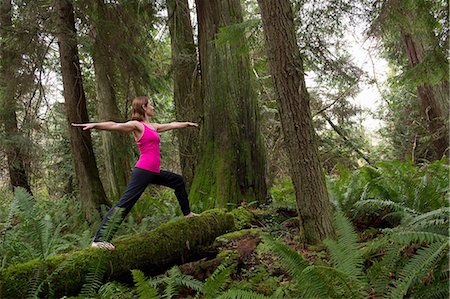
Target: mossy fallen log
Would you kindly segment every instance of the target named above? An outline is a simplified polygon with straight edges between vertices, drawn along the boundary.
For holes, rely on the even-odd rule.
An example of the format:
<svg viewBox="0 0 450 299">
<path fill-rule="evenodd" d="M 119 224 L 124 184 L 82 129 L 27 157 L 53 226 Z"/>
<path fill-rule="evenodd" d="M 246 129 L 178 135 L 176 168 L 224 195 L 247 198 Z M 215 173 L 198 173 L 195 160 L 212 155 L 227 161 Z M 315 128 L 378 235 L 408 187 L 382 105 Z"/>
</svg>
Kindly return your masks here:
<svg viewBox="0 0 450 299">
<path fill-rule="evenodd" d="M 131 269 L 139 269 L 150 274 L 159 272 L 175 264 L 180 264 L 194 260 L 201 256 L 214 241 L 216 237 L 235 229 L 234 217 L 223 210 L 215 209 L 203 213 L 198 217 L 173 221 L 162 225 L 156 229 L 116 241 L 116 251 L 111 251 L 96 249 L 88 249 L 54 256 L 45 261 L 35 260 L 25 263 L 11 266 L 2 272 L 0 278 L 0 298 L 26 298 L 39 287 L 40 288 L 39 297 L 57 297 L 78 294 L 81 288 L 86 282 L 86 276 L 96 267 L 104 267 L 103 281 L 129 276 Z"/>
</svg>

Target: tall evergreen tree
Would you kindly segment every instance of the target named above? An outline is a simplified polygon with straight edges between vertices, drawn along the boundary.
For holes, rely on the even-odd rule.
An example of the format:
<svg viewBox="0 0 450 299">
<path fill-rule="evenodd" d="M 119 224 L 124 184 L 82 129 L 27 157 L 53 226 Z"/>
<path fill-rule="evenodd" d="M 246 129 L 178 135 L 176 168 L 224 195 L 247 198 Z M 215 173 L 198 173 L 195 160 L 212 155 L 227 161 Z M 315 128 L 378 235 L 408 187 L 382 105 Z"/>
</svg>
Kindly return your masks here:
<svg viewBox="0 0 450 299">
<path fill-rule="evenodd" d="M 261 12 L 271 74 L 273 78 L 277 95 L 277 103 L 289 155 L 291 175 L 295 190 L 300 221 L 301 236 L 307 244 L 314 244 L 332 236 L 333 232 L 331 206 L 325 184 L 325 179 L 319 159 L 315 133 L 313 128 L 309 102 L 309 97 L 305 84 L 302 58 L 297 45 L 291 4 L 289 0 L 258 0 Z"/>
<path fill-rule="evenodd" d="M 237 25 L 243 21 L 240 0 L 198 0 L 196 3 L 199 33 L 199 47 L 202 93 L 202 97 L 204 101 L 204 121 L 202 125 L 201 148 L 201 157 L 196 170 L 191 192 L 194 202 L 207 195 L 217 200 L 220 207 L 229 204 L 238 204 L 245 200 L 264 202 L 266 199 L 265 160 L 259 125 L 259 113 L 256 99 L 252 86 L 248 55 L 240 51 L 245 44 L 245 37 L 234 43 L 219 44 L 216 39 L 220 30 L 227 26 Z"/>
<path fill-rule="evenodd" d="M 448 73 L 449 67 L 446 55 L 448 43 L 448 32 L 445 41 L 441 41 L 439 34 L 443 32 L 442 26 L 448 26 L 448 7 L 438 1 L 420 0 L 408 0 L 404 1 L 394 0 L 387 0 L 383 1 L 375 1 L 374 12 L 375 17 L 372 23 L 372 34 L 382 38 L 387 54 L 395 59 L 389 59 L 400 66 L 402 83 L 416 89 L 421 114 L 427 125 L 434 146 L 435 158 L 439 159 L 444 155 L 448 155 L 449 140 L 448 121 L 449 93 Z M 447 12 L 442 13 L 445 9 Z"/>
<path fill-rule="evenodd" d="M 121 116 L 119 111 L 114 83 L 114 56 L 112 52 L 115 44 L 111 39 L 111 30 L 114 30 L 113 20 L 107 6 L 103 0 L 96 0 L 93 6 L 94 16 L 95 16 L 93 30 L 93 58 L 95 74 L 98 114 L 99 119 L 116 121 L 120 122 L 125 120 Z M 130 139 L 122 134 L 115 132 L 102 132 L 103 152 L 105 160 L 106 178 L 106 183 L 111 198 L 118 199 L 125 190 L 127 183 L 130 168 L 129 159 Z"/>
<path fill-rule="evenodd" d="M 199 122 L 203 112 L 203 104 L 200 95 L 200 77 L 197 58 L 196 45 L 194 44 L 193 31 L 191 23 L 189 5 L 188 0 L 167 0 L 167 5 L 169 20 L 169 27 L 171 38 L 172 58 L 174 77 L 174 97 L 176 116 L 177 120 L 183 120 Z M 179 150 L 181 169 L 186 182 L 187 188 L 189 189 L 193 179 L 197 162 L 199 145 L 199 130 L 178 130 L 177 133 L 179 144 Z"/>
<path fill-rule="evenodd" d="M 77 45 L 77 40 L 73 7 L 70 1 L 66 0 L 55 0 L 55 6 L 58 14 L 57 25 L 57 32 L 62 76 L 67 117 L 69 126 L 72 123 L 84 123 L 89 121 L 86 105 L 86 100 L 82 80 Z M 74 127 L 69 128 L 73 159 L 80 192 L 81 203 L 86 215 L 90 215 L 89 210 L 94 207 L 100 210 L 100 204 L 111 205 L 108 201 L 100 179 L 93 150 L 91 136 L 89 131 L 83 131 Z"/>
<path fill-rule="evenodd" d="M 25 155 L 24 151 L 28 145 L 18 127 L 17 115 L 16 111 L 18 98 L 17 83 L 18 79 L 17 70 L 20 66 L 20 62 L 21 56 L 16 41 L 17 37 L 14 36 L 14 30 L 12 22 L 12 5 L 11 0 L 2 0 L 0 3 L 0 90 L 0 102 L 1 106 L 0 119 L 0 123 L 3 136 L 2 146 L 6 154 L 11 187 L 23 187 L 31 193 L 28 174 L 25 165 Z"/>
</svg>

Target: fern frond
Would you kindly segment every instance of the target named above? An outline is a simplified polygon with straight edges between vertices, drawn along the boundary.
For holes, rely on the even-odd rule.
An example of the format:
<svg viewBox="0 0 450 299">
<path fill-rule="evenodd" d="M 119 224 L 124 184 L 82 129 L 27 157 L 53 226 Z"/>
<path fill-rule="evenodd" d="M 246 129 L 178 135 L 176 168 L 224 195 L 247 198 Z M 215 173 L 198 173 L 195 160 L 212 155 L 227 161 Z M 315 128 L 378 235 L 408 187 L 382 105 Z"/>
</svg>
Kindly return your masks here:
<svg viewBox="0 0 450 299">
<path fill-rule="evenodd" d="M 406 224 L 409 225 L 414 226 L 424 222 L 426 222 L 430 220 L 442 220 L 447 223 L 449 222 L 450 216 L 450 207 L 442 207 L 442 208 L 418 215 L 415 217 L 410 219 L 410 221 Z"/>
<path fill-rule="evenodd" d="M 236 265 L 232 264 L 231 266 L 225 267 L 223 264 L 218 266 L 211 276 L 206 280 L 201 289 L 200 292 L 205 295 L 206 298 L 214 298 L 218 292 L 222 290 L 226 282 L 233 271 Z"/>
<path fill-rule="evenodd" d="M 352 276 L 335 268 L 322 266 L 308 266 L 303 272 L 303 276 L 302 280 L 306 282 L 301 284 L 309 287 L 305 289 L 305 298 L 312 298 L 310 297 L 319 298 L 367 298 L 367 293 L 365 289 L 365 286 L 360 283 Z"/>
<path fill-rule="evenodd" d="M 134 282 L 140 299 L 158 299 L 158 293 L 156 289 L 150 285 L 148 281 L 147 281 L 143 272 L 139 270 L 131 270 Z"/>
<path fill-rule="evenodd" d="M 448 237 L 438 234 L 429 232 L 415 231 L 400 231 L 402 232 L 394 233 L 392 237 L 398 242 L 404 245 L 414 243 L 421 243 L 425 241 L 432 242 L 443 242 L 449 239 L 448 238 Z"/>
<path fill-rule="evenodd" d="M 164 291 L 163 298 L 165 298 L 169 299 L 173 297 L 175 295 L 177 286 L 176 281 L 177 276 L 181 273 L 177 266 L 173 266 L 168 272 L 168 274 L 164 279 L 165 286 Z"/>
<path fill-rule="evenodd" d="M 386 298 L 389 286 L 391 282 L 390 273 L 395 272 L 396 266 L 397 268 L 397 263 L 400 258 L 400 251 L 403 246 L 397 243 L 391 243 L 386 246 L 387 250 L 385 254 L 381 260 L 376 262 L 368 269 L 367 273 L 370 283 L 377 295 L 383 298 Z"/>
<path fill-rule="evenodd" d="M 324 242 L 330 252 L 330 257 L 337 270 L 353 278 L 357 281 L 364 285 L 366 284 L 366 279 L 362 270 L 364 261 L 362 257 L 362 252 L 358 248 L 357 242 L 358 238 L 356 232 L 355 232 L 351 223 L 341 212 L 337 212 L 335 216 L 335 225 L 338 236 L 337 242 L 332 240 L 325 240 Z"/>
<path fill-rule="evenodd" d="M 203 287 L 203 283 L 202 282 L 195 279 L 192 276 L 183 274 L 184 273 L 180 273 L 176 278 L 175 281 L 177 285 L 184 286 L 196 291 L 198 291 Z"/>
<path fill-rule="evenodd" d="M 132 291 L 133 290 L 128 287 L 120 283 L 116 282 L 109 282 L 101 286 L 98 292 L 100 299 L 108 299 L 112 298 L 117 299 L 126 299 L 134 297 L 133 296 Z"/>
<path fill-rule="evenodd" d="M 107 223 L 102 229 L 101 233 L 102 237 L 102 240 L 109 241 L 111 240 L 121 223 L 123 219 L 122 216 L 124 212 L 125 208 L 116 208 L 113 212 L 109 219 Z"/>
<path fill-rule="evenodd" d="M 414 291 L 411 295 L 412 298 L 427 299 L 436 299 L 449 298 L 449 287 L 448 280 L 444 280 L 446 281 L 441 281 L 437 283 L 433 283 L 432 285 L 423 286 L 420 290 L 416 291 Z"/>
<path fill-rule="evenodd" d="M 280 242 L 267 237 L 263 237 L 264 242 L 280 259 L 284 267 L 293 278 L 298 281 L 301 280 L 303 270 L 310 265 L 298 252 L 293 250 L 288 246 Z"/>
<path fill-rule="evenodd" d="M 441 257 L 445 254 L 450 244 L 446 241 L 444 242 L 437 242 L 433 243 L 427 248 L 418 250 L 417 254 L 411 259 L 409 263 L 405 266 L 400 274 L 400 279 L 397 284 L 396 288 L 391 289 L 391 298 L 402 298 L 407 292 L 409 288 L 415 279 L 419 279 L 429 273 Z"/>
<path fill-rule="evenodd" d="M 396 212 L 409 214 L 416 215 L 420 213 L 418 212 L 413 209 L 409 208 L 403 204 L 395 202 L 390 200 L 374 199 L 364 199 L 366 200 L 361 200 L 355 203 L 354 207 L 358 209 L 358 210 L 369 209 L 378 210 L 386 208 L 388 208 L 391 210 Z"/>
<path fill-rule="evenodd" d="M 252 291 L 247 291 L 233 288 L 224 292 L 215 298 L 218 299 L 265 299 L 270 298 Z"/>
<path fill-rule="evenodd" d="M 389 245 L 392 242 L 386 236 L 382 236 L 363 244 L 362 245 L 361 249 L 359 249 L 361 252 L 361 257 L 365 260 L 369 259 L 372 255 L 378 252 L 382 249 Z"/>
<path fill-rule="evenodd" d="M 99 255 L 98 259 L 92 262 L 89 268 L 88 274 L 86 276 L 86 281 L 83 285 L 81 289 L 80 295 L 87 297 L 94 297 L 98 290 L 103 284 L 102 280 L 107 268 L 107 262 L 106 255 Z"/>
</svg>

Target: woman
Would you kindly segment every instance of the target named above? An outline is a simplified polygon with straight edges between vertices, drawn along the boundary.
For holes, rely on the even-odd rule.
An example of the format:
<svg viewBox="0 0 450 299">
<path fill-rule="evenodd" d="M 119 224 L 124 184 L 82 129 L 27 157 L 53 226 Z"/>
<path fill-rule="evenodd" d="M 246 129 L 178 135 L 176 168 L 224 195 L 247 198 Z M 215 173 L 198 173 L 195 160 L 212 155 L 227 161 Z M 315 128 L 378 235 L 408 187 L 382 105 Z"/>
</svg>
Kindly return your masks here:
<svg viewBox="0 0 450 299">
<path fill-rule="evenodd" d="M 102 130 L 124 132 L 132 132 L 140 151 L 140 157 L 133 170 L 132 175 L 125 192 L 119 202 L 114 205 L 106 215 L 96 233 L 93 241 L 90 247 L 102 248 L 111 250 L 115 249 L 114 245 L 109 242 L 114 232 L 109 234 L 109 236 L 102 236 L 103 231 L 111 216 L 115 212 L 118 207 L 124 209 L 120 214 L 119 224 L 126 216 L 149 184 L 154 184 L 166 186 L 175 190 L 175 194 L 177 198 L 185 218 L 197 216 L 197 214 L 191 212 L 183 178 L 179 175 L 168 171 L 160 170 L 160 138 L 158 133 L 170 130 L 192 126 L 197 128 L 198 124 L 190 122 L 175 122 L 164 124 L 150 123 L 149 119 L 155 115 L 154 108 L 149 102 L 148 98 L 143 95 L 134 99 L 132 103 L 132 120 L 125 123 L 107 122 L 76 124 L 72 124 L 72 126 L 81 127 L 85 130 L 95 129 Z"/>
</svg>

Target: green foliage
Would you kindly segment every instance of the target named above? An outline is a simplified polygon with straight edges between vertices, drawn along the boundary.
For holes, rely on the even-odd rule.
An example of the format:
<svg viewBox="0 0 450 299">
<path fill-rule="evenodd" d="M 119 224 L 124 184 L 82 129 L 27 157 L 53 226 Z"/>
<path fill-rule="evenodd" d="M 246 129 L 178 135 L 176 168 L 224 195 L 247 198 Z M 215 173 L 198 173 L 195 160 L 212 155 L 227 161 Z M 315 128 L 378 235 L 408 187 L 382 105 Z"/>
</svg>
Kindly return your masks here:
<svg viewBox="0 0 450 299">
<path fill-rule="evenodd" d="M 46 210 L 39 206 L 38 202 L 22 188 L 16 188 L 14 199 L 11 203 L 8 211 L 6 221 L 2 224 L 3 230 L 3 242 L 0 243 L 0 258 L 2 261 L 2 268 L 11 264 L 22 262 L 38 258 L 45 260 L 50 256 L 64 251 L 68 249 L 70 244 L 62 235 L 62 231 L 66 225 L 62 222 L 55 223 L 54 218 Z"/>
<path fill-rule="evenodd" d="M 254 36 L 261 27 L 261 20 L 257 19 L 249 19 L 241 22 L 219 28 L 219 31 L 216 38 L 216 44 L 219 46 L 231 45 L 232 46 L 238 47 L 238 54 L 244 55 L 248 55 L 249 49 L 247 49 L 247 42 L 243 43 L 242 40 L 250 40 L 255 38 Z"/>
<path fill-rule="evenodd" d="M 126 299 L 131 298 L 133 295 L 132 289 L 129 287 L 117 282 L 109 282 L 103 285 L 102 285 L 98 292 L 99 295 L 101 299 L 111 299 L 109 298 Z M 136 280 L 134 284 L 137 284 Z M 149 298 L 151 297 L 146 297 Z"/>
<path fill-rule="evenodd" d="M 139 298 L 158 298 L 158 293 L 156 289 L 152 286 L 150 285 L 149 281 L 147 281 L 143 272 L 139 270 L 132 270 L 133 280 L 135 284 Z"/>
<path fill-rule="evenodd" d="M 437 102 L 442 108 L 444 121 L 448 127 L 448 94 L 448 86 L 449 68 L 447 56 L 448 40 L 448 1 L 411 0 L 399 1 L 391 0 L 387 1 L 374 1 L 373 5 L 369 7 L 371 27 L 368 33 L 378 38 L 382 44 L 382 54 L 388 61 L 392 70 L 387 82 L 388 86 L 382 92 L 387 104 L 380 118 L 386 121 L 387 125 L 382 131 L 382 135 L 390 144 L 385 147 L 388 158 L 417 161 L 435 159 L 432 143 L 432 137 L 428 128 L 429 120 L 424 114 L 420 115 L 419 100 L 417 93 L 417 87 L 426 84 L 432 89 Z M 406 34 L 410 37 L 416 48 L 416 60 L 413 67 L 408 59 L 405 41 Z"/>
<path fill-rule="evenodd" d="M 374 292 L 379 296 L 394 298 L 402 298 L 409 292 L 423 293 L 423 288 L 432 287 L 436 289 L 436 294 L 449 294 L 442 287 L 442 282 L 448 275 L 448 268 L 444 266 L 449 245 L 448 238 L 436 240 L 423 235 L 421 239 L 416 236 L 409 237 L 403 234 L 403 239 L 399 240 L 398 236 L 405 231 L 413 221 L 408 222 L 408 226 L 402 226 L 377 240 L 358 245 L 358 238 L 349 221 L 341 213 L 337 213 L 335 221 L 338 237 L 337 241 L 327 240 L 325 243 L 329 251 L 332 267 L 317 265 L 312 265 L 299 254 L 280 242 L 269 239 L 264 240 L 275 254 L 279 256 L 283 265 L 298 285 L 296 295 L 302 298 L 367 298 L 370 291 Z M 414 244 L 420 249 L 410 258 L 401 254 L 405 248 L 405 244 Z M 384 251 L 381 259 L 377 260 L 372 254 L 367 256 L 367 252 L 373 252 L 370 243 L 376 243 L 376 256 L 380 256 L 378 252 L 380 248 Z M 372 260 L 369 268 L 365 270 L 366 259 Z M 444 212 L 437 212 L 432 214 L 442 216 Z M 424 216 L 419 219 L 428 219 L 432 216 Z"/>
<path fill-rule="evenodd" d="M 103 277 L 107 269 L 108 255 L 99 255 L 97 259 L 91 261 L 88 271 L 85 278 L 85 282 L 82 287 L 80 294 L 86 297 L 92 297 L 96 294 L 98 289 L 102 286 Z M 117 230 L 122 221 L 123 208 L 116 208 L 104 228 L 102 228 L 101 234 L 103 240 L 111 240 L 114 234 Z"/>
<path fill-rule="evenodd" d="M 420 249 L 417 253 L 403 269 L 400 273 L 396 287 L 391 288 L 390 293 L 390 298 L 403 298 L 414 281 L 420 279 L 425 276 L 433 270 L 439 260 L 443 257 L 445 257 L 448 250 L 449 244 L 447 240 L 443 242 L 436 242 L 431 244 L 428 248 Z"/>
<path fill-rule="evenodd" d="M 293 210 L 296 210 L 296 200 L 295 193 L 292 181 L 289 176 L 284 178 L 276 182 L 270 189 L 270 193 L 272 200 L 271 205 L 275 208 L 285 208 Z"/>
<path fill-rule="evenodd" d="M 218 298 L 219 294 L 223 291 L 224 286 L 235 267 L 235 265 L 228 266 L 228 267 L 220 264 L 210 277 L 203 283 L 195 279 L 191 276 L 181 273 L 178 267 L 175 266 L 168 270 L 165 275 L 161 275 L 154 278 L 146 278 L 143 272 L 138 270 L 132 270 L 133 278 L 139 298 L 165 298 L 169 299 L 175 297 L 178 293 L 180 287 L 185 287 L 198 292 L 197 298 L 201 294 L 206 298 Z M 233 296 L 240 293 L 235 291 L 225 296 Z M 252 292 L 242 292 L 242 294 L 252 295 Z M 239 297 L 223 297 L 226 298 L 241 298 Z M 257 299 L 261 297 L 253 297 Z M 253 293 L 255 295 L 259 294 Z"/>
<path fill-rule="evenodd" d="M 254 292 L 237 289 L 230 289 L 226 291 L 214 298 L 221 299 L 259 299 L 270 298 L 263 295 Z"/>
<path fill-rule="evenodd" d="M 449 170 L 447 163 L 445 159 L 420 166 L 415 166 L 409 163 L 396 161 L 377 163 L 374 167 L 366 166 L 352 173 L 345 169 L 341 170 L 342 176 L 331 178 L 328 183 L 331 199 L 337 208 L 343 211 L 346 215 L 355 217 L 359 214 L 365 214 L 369 212 L 376 212 L 387 207 L 390 212 L 410 213 L 430 211 L 448 205 L 447 197 L 449 192 L 447 175 Z"/>
<path fill-rule="evenodd" d="M 232 265 L 227 267 L 223 265 L 219 265 L 217 268 L 212 274 L 205 282 L 200 291 L 206 298 L 216 298 L 219 292 L 221 292 L 234 269 L 236 265 Z"/>
<path fill-rule="evenodd" d="M 365 278 L 362 269 L 363 263 L 364 261 L 358 249 L 358 237 L 351 224 L 339 211 L 335 216 L 335 226 L 338 233 L 338 237 L 337 241 L 331 240 L 327 240 L 325 243 L 330 253 L 330 259 L 337 270 L 345 274 L 349 277 L 356 277 L 361 284 L 358 289 L 364 288 L 365 282 Z"/>
</svg>

